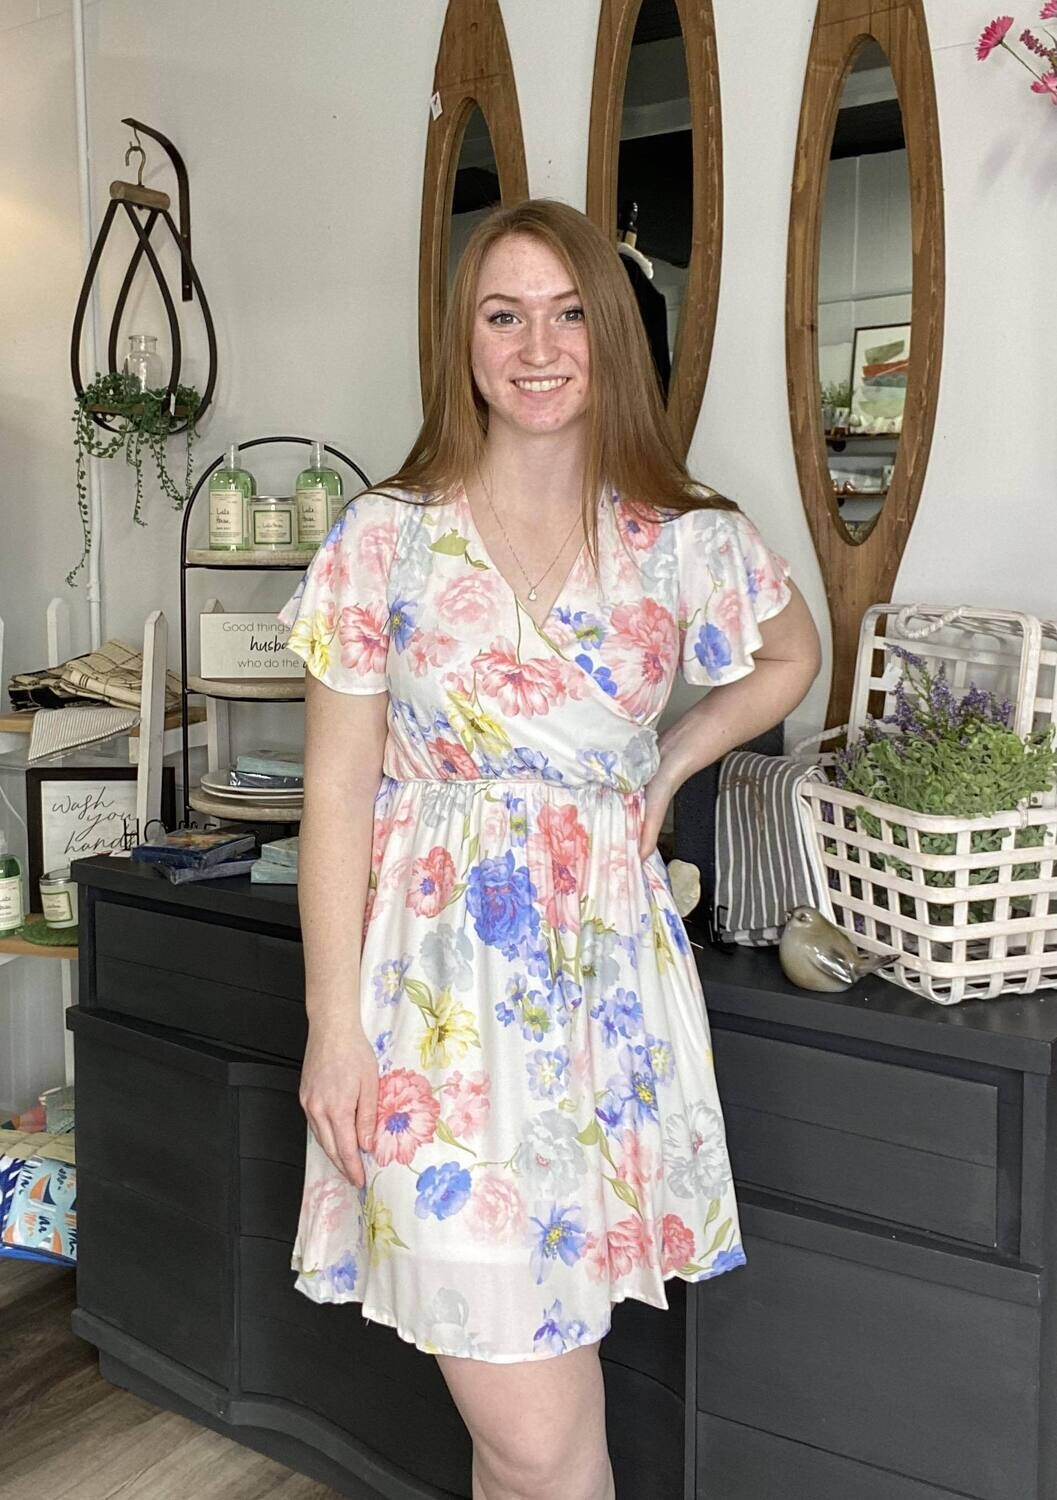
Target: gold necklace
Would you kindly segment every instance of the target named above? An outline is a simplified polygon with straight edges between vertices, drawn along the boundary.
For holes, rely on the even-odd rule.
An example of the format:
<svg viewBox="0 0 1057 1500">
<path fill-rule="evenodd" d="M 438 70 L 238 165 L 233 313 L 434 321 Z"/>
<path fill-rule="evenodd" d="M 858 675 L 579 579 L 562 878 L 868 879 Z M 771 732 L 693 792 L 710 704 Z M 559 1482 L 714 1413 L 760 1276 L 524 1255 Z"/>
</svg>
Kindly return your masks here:
<svg viewBox="0 0 1057 1500">
<path fill-rule="evenodd" d="M 583 517 L 578 513 L 555 555 L 544 571 L 534 583 L 521 561 L 515 548 L 492 501 L 490 492 L 482 471 L 478 468 L 478 475 L 489 507 L 509 547 L 511 554 L 529 586 L 527 599 L 534 602 L 537 598 L 537 589 L 552 569 L 564 551 L 576 527 Z"/>
</svg>

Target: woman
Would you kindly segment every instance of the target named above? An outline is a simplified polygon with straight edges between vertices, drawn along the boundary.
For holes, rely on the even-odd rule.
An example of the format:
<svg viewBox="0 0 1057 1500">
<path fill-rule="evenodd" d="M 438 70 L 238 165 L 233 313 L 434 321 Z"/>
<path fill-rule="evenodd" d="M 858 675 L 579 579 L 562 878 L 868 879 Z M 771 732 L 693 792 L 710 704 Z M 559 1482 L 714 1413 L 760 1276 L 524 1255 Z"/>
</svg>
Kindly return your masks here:
<svg viewBox="0 0 1057 1500">
<path fill-rule="evenodd" d="M 292 1262 L 299 1290 L 319 1302 L 360 1301 L 363 1314 L 436 1356 L 474 1441 L 474 1496 L 487 1500 L 612 1497 L 598 1351 L 614 1302 L 631 1297 L 666 1308 L 665 1279 L 703 1280 L 744 1263 L 700 982 L 655 843 L 670 797 L 689 775 L 783 718 L 803 698 L 819 667 L 817 633 L 785 566 L 733 504 L 691 482 L 670 440 L 637 310 L 618 256 L 599 230 L 571 207 L 542 200 L 495 212 L 472 234 L 455 277 L 435 392 L 418 439 L 400 473 L 350 504 L 282 615 L 306 664 L 306 785 L 300 879 L 310 1029 L 300 1096 L 310 1124 L 303 1208 Z M 713 690 L 659 738 L 655 728 L 677 668 Z"/>
</svg>

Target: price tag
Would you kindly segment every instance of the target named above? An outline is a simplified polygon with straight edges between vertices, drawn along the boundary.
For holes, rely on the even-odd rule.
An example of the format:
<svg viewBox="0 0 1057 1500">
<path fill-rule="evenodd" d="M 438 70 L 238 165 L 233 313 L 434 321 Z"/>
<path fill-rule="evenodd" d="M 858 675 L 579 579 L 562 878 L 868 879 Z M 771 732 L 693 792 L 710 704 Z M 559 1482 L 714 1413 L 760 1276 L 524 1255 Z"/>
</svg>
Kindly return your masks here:
<svg viewBox="0 0 1057 1500">
<path fill-rule="evenodd" d="M 430 101 L 430 109 L 433 120 L 438 119 L 442 112 L 442 106 L 440 92 L 437 91 L 432 94 Z"/>
</svg>

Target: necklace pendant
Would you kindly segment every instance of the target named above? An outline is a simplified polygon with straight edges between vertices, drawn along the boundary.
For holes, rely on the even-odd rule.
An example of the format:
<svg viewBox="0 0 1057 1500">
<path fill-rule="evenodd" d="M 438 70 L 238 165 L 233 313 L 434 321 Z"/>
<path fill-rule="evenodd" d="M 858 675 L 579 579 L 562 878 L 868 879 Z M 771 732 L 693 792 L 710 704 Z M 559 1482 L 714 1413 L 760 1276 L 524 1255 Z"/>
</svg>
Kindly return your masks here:
<svg viewBox="0 0 1057 1500">
<path fill-rule="evenodd" d="M 536 589 L 533 585 L 530 589 L 527 595 L 527 599 L 530 601 L 535 601 L 537 597 Z"/>
</svg>

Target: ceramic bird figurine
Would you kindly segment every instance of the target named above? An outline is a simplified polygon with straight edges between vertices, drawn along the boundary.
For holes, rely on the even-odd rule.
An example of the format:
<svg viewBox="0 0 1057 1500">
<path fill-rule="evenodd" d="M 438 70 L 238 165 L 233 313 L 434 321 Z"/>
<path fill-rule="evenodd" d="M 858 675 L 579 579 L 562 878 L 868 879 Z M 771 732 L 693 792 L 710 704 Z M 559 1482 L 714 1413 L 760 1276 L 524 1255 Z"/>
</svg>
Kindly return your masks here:
<svg viewBox="0 0 1057 1500">
<path fill-rule="evenodd" d="M 864 976 L 893 962 L 896 954 L 861 954 L 846 932 L 832 923 L 813 907 L 801 905 L 791 911 L 783 931 L 779 947 L 779 960 L 786 977 L 799 987 L 822 992 L 836 992 L 846 990 Z"/>
</svg>

